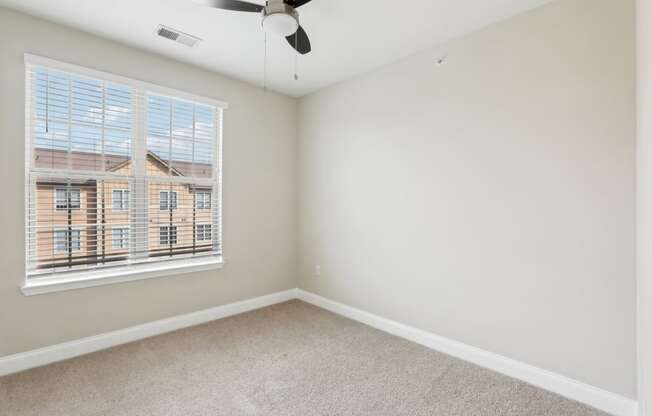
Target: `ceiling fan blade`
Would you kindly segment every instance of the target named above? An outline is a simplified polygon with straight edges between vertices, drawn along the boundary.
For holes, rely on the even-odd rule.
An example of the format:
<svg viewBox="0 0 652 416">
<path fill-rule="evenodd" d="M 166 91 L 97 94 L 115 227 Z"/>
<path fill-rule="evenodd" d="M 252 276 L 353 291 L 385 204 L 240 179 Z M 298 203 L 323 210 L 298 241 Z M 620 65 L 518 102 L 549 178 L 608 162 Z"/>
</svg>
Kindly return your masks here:
<svg viewBox="0 0 652 416">
<path fill-rule="evenodd" d="M 244 1 L 236 0 L 194 0 L 195 3 L 206 6 L 220 9 L 236 11 L 249 12 L 261 12 L 264 8 L 264 6 Z"/>
<path fill-rule="evenodd" d="M 311 1 L 312 0 L 285 0 L 284 2 L 289 5 L 295 8 L 297 8 Z"/>
<path fill-rule="evenodd" d="M 307 53 L 311 52 L 311 46 L 310 41 L 307 34 L 303 28 L 300 25 L 296 33 L 286 37 L 286 39 L 290 45 L 303 55 L 307 54 Z"/>
</svg>

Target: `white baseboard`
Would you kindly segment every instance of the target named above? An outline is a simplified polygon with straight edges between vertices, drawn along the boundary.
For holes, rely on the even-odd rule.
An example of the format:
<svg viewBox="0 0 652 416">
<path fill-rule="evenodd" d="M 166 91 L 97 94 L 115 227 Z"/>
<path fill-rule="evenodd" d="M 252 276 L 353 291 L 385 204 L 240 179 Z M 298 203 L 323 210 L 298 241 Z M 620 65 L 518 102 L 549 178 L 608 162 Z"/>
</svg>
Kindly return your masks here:
<svg viewBox="0 0 652 416">
<path fill-rule="evenodd" d="M 298 288 L 297 293 L 299 299 L 311 304 L 365 324 L 396 336 L 409 340 L 427 347 L 523 381 L 533 385 L 585 404 L 616 416 L 636 416 L 638 411 L 636 401 L 563 376 L 549 371 L 545 370 L 437 335 L 372 314 L 302 290 Z"/>
<path fill-rule="evenodd" d="M 289 290 L 196 312 L 177 316 L 119 330 L 26 352 L 3 357 L 0 357 L 0 376 L 17 372 L 90 353 L 180 329 L 197 325 L 294 299 L 298 296 L 296 289 Z"/>
<path fill-rule="evenodd" d="M 389 333 L 409 340 L 441 352 L 507 375 L 588 405 L 616 416 L 637 416 L 637 402 L 633 400 L 560 375 L 449 339 L 354 308 L 299 289 L 292 289 L 256 298 L 144 324 L 124 329 L 0 358 L 0 376 L 25 370 L 135 341 L 180 329 L 193 326 L 250 311 L 297 298 L 314 305 Z"/>
</svg>

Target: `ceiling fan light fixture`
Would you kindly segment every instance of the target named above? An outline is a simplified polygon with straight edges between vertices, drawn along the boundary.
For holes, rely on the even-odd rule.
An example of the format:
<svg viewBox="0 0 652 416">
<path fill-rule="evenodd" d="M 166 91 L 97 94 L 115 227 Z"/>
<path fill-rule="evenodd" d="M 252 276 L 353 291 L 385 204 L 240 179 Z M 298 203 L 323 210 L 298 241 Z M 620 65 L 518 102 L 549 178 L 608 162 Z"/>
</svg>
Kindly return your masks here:
<svg viewBox="0 0 652 416">
<path fill-rule="evenodd" d="M 310 40 L 306 32 L 300 24 L 299 13 L 295 10 L 311 2 L 311 0 L 266 0 L 264 5 L 242 0 L 193 0 L 199 3 L 218 9 L 254 13 L 258 13 L 262 15 L 262 27 L 266 34 L 277 35 L 283 36 L 288 44 L 300 54 L 305 55 L 311 52 L 311 45 Z"/>
<path fill-rule="evenodd" d="M 289 14 L 283 13 L 275 13 L 264 16 L 262 23 L 263 29 L 270 34 L 280 35 L 286 37 L 295 33 L 296 33 L 299 27 L 299 23 L 295 17 Z"/>
</svg>

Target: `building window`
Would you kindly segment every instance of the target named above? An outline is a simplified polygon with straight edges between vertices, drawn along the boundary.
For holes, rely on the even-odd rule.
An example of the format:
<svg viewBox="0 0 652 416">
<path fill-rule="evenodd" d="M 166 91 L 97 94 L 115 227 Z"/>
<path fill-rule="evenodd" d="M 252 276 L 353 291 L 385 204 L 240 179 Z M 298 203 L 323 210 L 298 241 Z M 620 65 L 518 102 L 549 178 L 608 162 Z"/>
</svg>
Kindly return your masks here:
<svg viewBox="0 0 652 416">
<path fill-rule="evenodd" d="M 211 232 L 211 224 L 198 224 L 196 227 L 196 240 L 199 241 L 209 241 L 212 239 Z"/>
<path fill-rule="evenodd" d="M 196 208 L 199 209 L 210 209 L 211 207 L 211 193 L 209 192 L 197 192 L 196 195 Z"/>
<path fill-rule="evenodd" d="M 112 249 L 128 249 L 129 236 L 129 232 L 128 228 L 112 228 Z"/>
<path fill-rule="evenodd" d="M 221 217 L 221 125 L 225 104 L 218 101 L 44 58 L 25 55 L 26 110 L 27 120 L 25 179 L 26 235 L 26 287 L 30 287 L 30 279 L 46 277 L 63 280 L 74 274 L 90 279 L 100 276 L 125 274 L 134 275 L 153 269 L 152 258 L 157 260 L 156 270 L 164 268 L 168 261 L 176 269 L 185 264 L 196 268 L 197 263 L 220 264 L 222 252 L 220 229 Z M 205 242 L 199 247 L 193 244 L 197 225 L 201 225 L 199 235 Z M 108 267 L 112 270 L 105 273 L 84 273 Z M 196 256 L 207 260 L 194 261 Z M 53 250 L 62 255 L 53 256 Z"/>
<path fill-rule="evenodd" d="M 177 207 L 177 191 L 160 191 L 159 196 L 159 202 L 160 210 L 164 211 L 171 210 L 175 210 Z"/>
<path fill-rule="evenodd" d="M 159 240 L 160 245 L 177 245 L 177 226 L 163 226 L 159 228 L 160 234 L 160 242 Z"/>
<path fill-rule="evenodd" d="M 54 249 L 55 253 L 63 253 L 76 252 L 81 251 L 81 230 L 73 230 L 63 229 L 61 230 L 54 230 Z"/>
<path fill-rule="evenodd" d="M 112 192 L 112 206 L 113 210 L 120 211 L 125 211 L 129 209 L 129 190 L 121 189 L 113 189 Z"/>
<path fill-rule="evenodd" d="M 80 210 L 81 192 L 79 188 L 57 188 L 55 191 L 55 205 L 57 210 Z"/>
</svg>

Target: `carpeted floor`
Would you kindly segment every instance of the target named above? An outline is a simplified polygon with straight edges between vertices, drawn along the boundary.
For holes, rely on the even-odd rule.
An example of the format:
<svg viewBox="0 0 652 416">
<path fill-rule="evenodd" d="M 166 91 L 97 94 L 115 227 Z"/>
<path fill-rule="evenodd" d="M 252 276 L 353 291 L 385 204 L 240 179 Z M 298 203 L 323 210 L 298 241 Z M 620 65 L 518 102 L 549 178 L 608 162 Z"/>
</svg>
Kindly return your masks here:
<svg viewBox="0 0 652 416">
<path fill-rule="evenodd" d="M 592 409 L 523 383 L 419 346 L 298 301 L 283 304 L 99 352 L 6 377 L 0 379 L 0 414 L 15 416 L 31 415 L 48 416 L 100 415 L 121 416 L 157 415 L 184 416 L 290 415 L 297 416 L 321 415 L 428 416 L 519 415 L 584 416 L 604 414 Z"/>
</svg>

